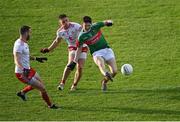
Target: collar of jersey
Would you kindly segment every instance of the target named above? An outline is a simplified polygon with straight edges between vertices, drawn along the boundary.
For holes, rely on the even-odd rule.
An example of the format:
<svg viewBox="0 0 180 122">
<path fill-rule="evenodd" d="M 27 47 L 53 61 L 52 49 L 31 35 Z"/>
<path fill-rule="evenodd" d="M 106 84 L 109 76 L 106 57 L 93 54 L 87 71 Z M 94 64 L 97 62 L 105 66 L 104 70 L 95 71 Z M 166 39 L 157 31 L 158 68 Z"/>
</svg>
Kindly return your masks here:
<svg viewBox="0 0 180 122">
<path fill-rule="evenodd" d="M 91 26 L 90 29 L 88 31 L 84 32 L 84 30 L 81 32 L 86 33 L 87 33 L 91 31 Z"/>
</svg>

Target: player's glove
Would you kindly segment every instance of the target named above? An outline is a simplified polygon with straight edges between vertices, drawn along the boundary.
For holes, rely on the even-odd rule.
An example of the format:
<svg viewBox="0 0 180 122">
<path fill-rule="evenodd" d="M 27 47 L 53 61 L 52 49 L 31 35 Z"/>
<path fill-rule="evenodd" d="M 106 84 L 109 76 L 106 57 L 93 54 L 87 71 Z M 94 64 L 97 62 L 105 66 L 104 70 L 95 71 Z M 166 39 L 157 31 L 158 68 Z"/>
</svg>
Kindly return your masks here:
<svg viewBox="0 0 180 122">
<path fill-rule="evenodd" d="M 113 25 L 113 21 L 111 20 L 107 20 L 106 22 L 106 26 L 112 26 Z"/>
<path fill-rule="evenodd" d="M 75 66 L 76 66 L 76 62 L 72 61 L 71 60 L 70 64 L 67 65 L 67 68 L 71 70 L 71 71 L 74 70 Z"/>
<path fill-rule="evenodd" d="M 48 53 L 50 50 L 47 48 L 43 48 L 39 51 L 42 53 Z"/>
<path fill-rule="evenodd" d="M 23 77 L 24 75 L 27 79 L 30 72 L 30 69 L 28 69 L 24 68 L 23 71 Z"/>
<path fill-rule="evenodd" d="M 41 63 L 45 63 L 43 62 L 49 60 L 45 57 L 36 57 L 35 60 Z"/>
</svg>

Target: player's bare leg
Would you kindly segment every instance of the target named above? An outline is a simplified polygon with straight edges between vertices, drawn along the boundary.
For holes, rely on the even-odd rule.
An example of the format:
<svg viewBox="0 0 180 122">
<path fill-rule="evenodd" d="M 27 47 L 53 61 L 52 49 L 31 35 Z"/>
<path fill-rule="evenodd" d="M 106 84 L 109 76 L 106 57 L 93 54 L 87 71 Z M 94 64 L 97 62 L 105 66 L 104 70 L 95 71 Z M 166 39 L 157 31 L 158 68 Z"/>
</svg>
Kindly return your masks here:
<svg viewBox="0 0 180 122">
<path fill-rule="evenodd" d="M 110 73 L 108 72 L 107 71 L 105 67 L 105 62 L 103 58 L 99 56 L 95 57 L 94 56 L 94 61 L 99 68 L 104 77 L 101 83 L 102 83 L 102 90 L 105 91 L 106 91 L 107 87 L 106 82 L 107 84 L 108 80 L 112 80 L 112 77 Z"/>
<path fill-rule="evenodd" d="M 93 58 L 94 60 L 94 61 L 99 68 L 99 69 L 103 75 L 104 76 L 106 77 L 104 78 L 109 80 L 110 78 L 111 82 L 113 80 L 111 74 L 106 70 L 105 66 L 105 62 L 104 58 L 101 57 L 101 56 L 97 56 Z"/>
<path fill-rule="evenodd" d="M 108 65 L 112 75 L 112 77 L 115 77 L 117 73 L 117 66 L 115 58 L 113 58 L 111 59 L 106 62 Z"/>
<path fill-rule="evenodd" d="M 66 66 L 64 70 L 63 75 L 58 87 L 58 90 L 63 90 L 64 89 L 64 85 L 65 85 L 67 79 L 71 72 L 72 71 L 68 69 L 67 66 Z M 67 65 L 73 60 L 75 55 L 73 53 L 69 52 L 68 60 L 68 64 Z"/>
<path fill-rule="evenodd" d="M 98 67 L 100 71 L 103 75 L 104 77 L 106 74 L 107 70 L 105 68 L 105 62 L 103 58 L 99 56 L 93 58 L 95 63 Z"/>
<path fill-rule="evenodd" d="M 31 86 L 35 88 L 40 91 L 42 97 L 44 101 L 45 101 L 49 108 L 51 108 L 56 109 L 57 107 L 53 104 L 51 102 L 49 98 L 48 93 L 47 93 L 44 85 L 43 82 L 38 74 L 36 72 L 35 76 L 31 79 Z"/>
<path fill-rule="evenodd" d="M 71 72 L 71 70 L 69 70 L 66 66 L 63 73 L 62 79 L 59 84 L 58 89 L 59 90 L 63 90 L 64 89 L 64 85 L 65 85 L 67 79 Z"/>
<path fill-rule="evenodd" d="M 79 59 L 78 61 L 76 73 L 75 74 L 73 83 L 71 87 L 71 91 L 76 90 L 77 85 L 79 81 L 82 76 L 82 71 L 84 66 L 85 60 L 86 59 Z"/>
<path fill-rule="evenodd" d="M 117 66 L 115 58 L 113 58 L 105 62 L 108 64 L 108 65 L 111 72 L 111 76 L 114 77 L 115 77 L 115 76 L 117 73 Z M 102 81 L 102 90 L 105 91 L 107 90 L 107 83 L 109 79 L 104 78 Z"/>
</svg>

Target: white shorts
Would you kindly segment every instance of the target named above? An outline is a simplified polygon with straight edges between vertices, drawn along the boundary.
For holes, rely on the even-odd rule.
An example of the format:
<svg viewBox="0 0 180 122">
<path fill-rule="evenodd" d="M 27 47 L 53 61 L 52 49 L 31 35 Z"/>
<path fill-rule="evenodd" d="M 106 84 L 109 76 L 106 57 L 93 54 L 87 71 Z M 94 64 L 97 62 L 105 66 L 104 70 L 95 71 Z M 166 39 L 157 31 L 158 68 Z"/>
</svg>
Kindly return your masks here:
<svg viewBox="0 0 180 122">
<path fill-rule="evenodd" d="M 104 58 L 105 61 L 107 61 L 111 59 L 115 58 L 115 56 L 113 50 L 110 48 L 107 48 L 103 49 L 96 51 L 92 54 L 94 59 L 97 57 L 99 57 L 99 56 Z"/>
<path fill-rule="evenodd" d="M 79 59 L 87 59 L 87 52 L 81 52 Z M 77 50 L 71 50 L 73 51 L 69 51 L 69 57 L 73 57 L 74 58 L 76 51 Z"/>
</svg>

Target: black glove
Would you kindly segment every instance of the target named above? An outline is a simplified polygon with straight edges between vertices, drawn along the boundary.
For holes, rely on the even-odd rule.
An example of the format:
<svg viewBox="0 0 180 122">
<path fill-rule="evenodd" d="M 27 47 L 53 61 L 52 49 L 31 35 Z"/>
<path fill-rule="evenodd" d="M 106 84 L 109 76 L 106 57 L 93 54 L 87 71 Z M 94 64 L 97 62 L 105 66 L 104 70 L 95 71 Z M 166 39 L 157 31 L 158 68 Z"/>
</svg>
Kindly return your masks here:
<svg viewBox="0 0 180 122">
<path fill-rule="evenodd" d="M 75 66 L 76 66 L 76 62 L 72 61 L 71 60 L 70 64 L 67 65 L 67 68 L 71 70 L 71 71 L 74 70 Z"/>
<path fill-rule="evenodd" d="M 113 21 L 111 20 L 106 20 L 106 26 L 112 26 L 113 25 Z"/>
<path fill-rule="evenodd" d="M 39 51 L 42 53 L 48 53 L 50 50 L 47 48 L 43 48 Z"/>
<path fill-rule="evenodd" d="M 30 69 L 28 69 L 24 68 L 23 71 L 23 77 L 24 75 L 27 79 L 30 72 Z"/>
<path fill-rule="evenodd" d="M 114 24 L 112 23 L 107 23 L 106 26 L 112 26 Z"/>
<path fill-rule="evenodd" d="M 45 63 L 43 62 L 49 60 L 45 57 L 36 57 L 36 61 L 40 62 L 41 63 Z"/>
</svg>

